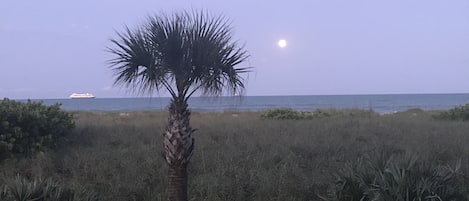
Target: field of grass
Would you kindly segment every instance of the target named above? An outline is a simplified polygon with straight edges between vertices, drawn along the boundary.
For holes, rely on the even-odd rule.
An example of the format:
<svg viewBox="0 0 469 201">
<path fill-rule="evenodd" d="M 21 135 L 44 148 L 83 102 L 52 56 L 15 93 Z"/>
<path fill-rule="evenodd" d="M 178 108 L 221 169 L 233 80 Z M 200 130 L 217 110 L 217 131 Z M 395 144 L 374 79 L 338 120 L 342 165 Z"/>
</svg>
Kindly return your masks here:
<svg viewBox="0 0 469 201">
<path fill-rule="evenodd" d="M 367 112 L 350 110 L 337 115 L 301 120 L 282 120 L 262 119 L 260 113 L 252 112 L 193 113 L 191 119 L 192 126 L 197 129 L 195 136 L 196 144 L 195 153 L 189 166 L 189 200 L 228 201 L 242 200 L 271 201 L 318 200 L 317 195 L 325 195 L 333 189 L 336 173 L 349 163 L 368 155 L 413 153 L 443 165 L 453 165 L 460 161 L 463 173 L 469 173 L 469 123 L 461 121 L 443 121 L 433 119 L 430 112 L 414 110 L 393 114 L 383 115 Z M 163 130 L 166 123 L 167 112 L 136 112 L 124 113 L 102 112 L 74 112 L 76 127 L 67 145 L 54 152 L 50 151 L 39 154 L 31 158 L 9 159 L 0 163 L 0 184 L 18 175 L 28 178 L 50 178 L 70 186 L 79 186 L 96 192 L 103 200 L 122 201 L 132 200 L 139 201 L 166 199 L 166 165 L 161 155 Z"/>
</svg>

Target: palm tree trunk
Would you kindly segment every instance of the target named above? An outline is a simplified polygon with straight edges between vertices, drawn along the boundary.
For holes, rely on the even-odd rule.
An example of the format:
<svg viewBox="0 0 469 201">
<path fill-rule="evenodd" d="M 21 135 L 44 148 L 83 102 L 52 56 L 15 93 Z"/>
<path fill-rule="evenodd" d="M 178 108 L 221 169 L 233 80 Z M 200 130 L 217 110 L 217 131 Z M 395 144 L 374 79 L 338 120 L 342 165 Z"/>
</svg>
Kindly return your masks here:
<svg viewBox="0 0 469 201">
<path fill-rule="evenodd" d="M 169 166 L 168 173 L 169 179 L 168 192 L 170 201 L 187 201 L 187 166 L 193 153 L 194 145 L 194 141 L 192 135 L 194 131 L 190 126 L 190 112 L 187 104 L 184 99 L 174 98 L 171 101 L 169 108 L 169 113 L 168 124 L 164 136 L 164 140 L 163 144 L 164 148 L 164 156 Z"/>
<path fill-rule="evenodd" d="M 169 182 L 168 190 L 169 198 L 170 201 L 186 201 L 188 200 L 187 189 L 187 169 L 186 167 L 182 167 L 170 166 L 168 170 Z"/>
</svg>

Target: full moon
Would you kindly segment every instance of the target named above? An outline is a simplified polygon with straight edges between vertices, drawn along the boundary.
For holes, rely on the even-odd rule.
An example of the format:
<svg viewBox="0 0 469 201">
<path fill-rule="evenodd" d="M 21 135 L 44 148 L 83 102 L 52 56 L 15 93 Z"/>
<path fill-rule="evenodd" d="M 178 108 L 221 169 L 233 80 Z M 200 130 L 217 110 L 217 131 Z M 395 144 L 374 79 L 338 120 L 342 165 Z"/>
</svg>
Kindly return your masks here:
<svg viewBox="0 0 469 201">
<path fill-rule="evenodd" d="M 287 46 L 287 41 L 283 39 L 282 39 L 278 41 L 278 46 L 281 48 L 283 48 Z"/>
</svg>

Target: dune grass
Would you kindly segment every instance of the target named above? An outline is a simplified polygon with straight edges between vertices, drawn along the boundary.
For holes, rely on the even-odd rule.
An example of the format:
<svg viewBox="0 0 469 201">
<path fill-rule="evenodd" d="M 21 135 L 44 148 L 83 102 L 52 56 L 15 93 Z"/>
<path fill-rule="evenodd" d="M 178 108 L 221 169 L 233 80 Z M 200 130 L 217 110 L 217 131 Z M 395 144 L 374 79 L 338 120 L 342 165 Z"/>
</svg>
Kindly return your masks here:
<svg viewBox="0 0 469 201">
<path fill-rule="evenodd" d="M 189 192 L 190 200 L 208 200 L 212 201 L 243 200 L 270 201 L 319 200 L 318 195 L 327 195 L 333 188 L 336 174 L 350 162 L 356 161 L 366 155 L 381 153 L 414 153 L 443 165 L 452 165 L 460 161 L 463 173 L 469 173 L 469 123 L 461 121 L 443 121 L 432 118 L 432 113 L 419 110 L 383 115 L 367 112 L 350 110 L 336 115 L 300 120 L 277 120 L 261 118 L 261 114 L 256 112 L 238 112 L 232 111 L 213 113 L 193 112 L 191 119 L 193 127 L 198 129 L 195 134 L 196 146 L 192 162 L 189 166 Z M 162 136 L 167 116 L 167 112 L 74 112 L 76 127 L 67 144 L 58 151 L 41 153 L 31 158 L 9 159 L 0 163 L 0 184 L 18 175 L 28 178 L 40 177 L 53 179 L 69 186 L 80 186 L 96 192 L 102 200 L 129 201 L 166 200 L 166 165 L 161 155 Z"/>
</svg>

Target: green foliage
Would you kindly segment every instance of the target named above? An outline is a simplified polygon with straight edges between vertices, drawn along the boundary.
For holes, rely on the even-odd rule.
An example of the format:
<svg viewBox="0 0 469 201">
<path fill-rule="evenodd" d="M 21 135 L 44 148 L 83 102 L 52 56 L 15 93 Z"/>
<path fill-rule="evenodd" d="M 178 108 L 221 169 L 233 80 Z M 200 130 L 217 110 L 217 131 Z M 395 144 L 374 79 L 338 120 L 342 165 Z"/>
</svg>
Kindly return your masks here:
<svg viewBox="0 0 469 201">
<path fill-rule="evenodd" d="M 30 154 L 41 151 L 45 148 L 55 148 L 59 140 L 63 138 L 66 134 L 70 132 L 74 125 L 71 114 L 65 112 L 60 109 L 60 104 L 56 104 L 51 106 L 45 106 L 40 102 L 33 102 L 29 100 L 26 102 L 20 102 L 11 100 L 4 98 L 6 99 L 0 100 L 0 159 L 8 157 L 14 154 Z"/>
<path fill-rule="evenodd" d="M 449 110 L 445 111 L 433 116 L 437 119 L 444 120 L 461 120 L 465 121 L 469 120 L 469 104 L 467 104 L 463 106 L 458 106 Z"/>
<path fill-rule="evenodd" d="M 311 112 L 309 111 L 297 111 L 290 108 L 280 108 L 276 109 L 272 109 L 262 112 L 260 116 L 263 119 L 268 119 L 285 120 L 289 119 L 292 120 L 313 119 L 333 117 L 361 116 L 367 116 L 374 115 L 374 112 L 370 111 L 362 110 L 356 110 L 352 109 L 346 110 L 324 109 L 317 109 Z"/>
<path fill-rule="evenodd" d="M 349 166 L 353 166 L 357 164 L 348 162 L 361 160 L 361 166 L 370 167 L 367 163 L 380 164 L 375 166 L 381 167 L 385 165 L 390 155 L 404 153 L 419 153 L 422 161 L 430 160 L 442 164 L 452 164 L 452 168 L 461 159 L 462 178 L 466 180 L 469 172 L 469 137 L 467 133 L 469 126 L 467 122 L 434 121 L 425 114 L 379 115 L 368 116 L 366 112 L 344 111 L 342 116 L 304 120 L 263 120 L 259 118 L 260 112 L 192 112 L 193 126 L 199 128 L 197 144 L 193 161 L 189 166 L 190 200 L 227 201 L 241 200 L 262 201 L 280 201 L 320 200 L 316 195 L 326 195 L 335 188 L 336 174 Z M 0 185 L 19 174 L 29 178 L 40 177 L 54 178 L 71 186 L 83 186 L 97 193 L 103 201 L 160 201 L 167 200 L 167 166 L 161 154 L 162 135 L 157 133 L 165 128 L 167 120 L 167 112 L 130 112 L 123 115 L 118 112 L 74 112 L 76 127 L 68 138 L 71 146 L 62 146 L 56 151 L 47 151 L 43 154 L 0 163 Z M 363 158 L 367 153 L 390 153 L 380 157 Z M 469 183 L 460 185 L 468 196 Z M 375 178 L 374 172 L 361 171 L 371 178 Z M 396 155 L 393 160 L 402 159 Z M 446 166 L 436 166 L 442 169 Z M 469 199 L 458 199 L 464 201 Z"/>
<path fill-rule="evenodd" d="M 57 182 L 50 179 L 44 179 L 38 178 L 31 181 L 21 177 L 17 176 L 13 180 L 7 181 L 5 185 L 0 185 L 0 200 L 3 201 L 97 201 L 99 200 L 96 194 L 85 189 L 81 187 L 76 188 L 64 187 Z"/>
<path fill-rule="evenodd" d="M 372 201 L 376 200 L 383 201 L 434 201 L 447 200 L 449 201 L 468 200 L 463 193 L 464 189 L 461 177 L 460 162 L 453 168 L 449 166 L 441 166 L 430 160 L 421 159 L 416 155 L 409 154 L 405 155 L 393 155 L 387 158 L 384 153 L 378 157 L 365 157 L 352 164 L 348 164 L 338 172 L 334 195 L 323 200 L 346 201 Z"/>
<path fill-rule="evenodd" d="M 278 109 L 270 109 L 260 114 L 261 118 L 266 119 L 292 119 L 296 120 L 300 119 L 304 119 L 305 117 L 301 112 L 288 108 L 282 108 Z"/>
<path fill-rule="evenodd" d="M 416 113 L 414 114 L 424 113 L 425 111 L 423 109 L 419 108 L 412 108 L 411 109 L 407 109 L 407 110 L 403 112 L 405 113 Z"/>
<path fill-rule="evenodd" d="M 164 14 L 148 17 L 143 26 L 133 30 L 127 29 L 122 32 L 118 32 L 118 38 L 110 40 L 114 47 L 109 47 L 108 51 L 115 57 L 108 62 L 116 77 L 115 83 L 131 90 L 152 94 L 154 90 L 166 89 L 173 98 L 177 97 L 187 99 L 197 91 L 205 95 L 220 95 L 227 90 L 228 94 L 238 94 L 244 91 L 244 80 L 240 74 L 250 72 L 250 67 L 239 67 L 249 57 L 248 53 L 243 47 L 233 40 L 232 27 L 227 19 L 222 16 L 211 15 L 204 11 L 193 10 L 192 12 L 177 12 L 170 15 Z"/>
</svg>

